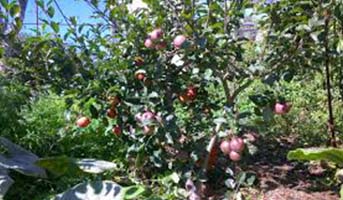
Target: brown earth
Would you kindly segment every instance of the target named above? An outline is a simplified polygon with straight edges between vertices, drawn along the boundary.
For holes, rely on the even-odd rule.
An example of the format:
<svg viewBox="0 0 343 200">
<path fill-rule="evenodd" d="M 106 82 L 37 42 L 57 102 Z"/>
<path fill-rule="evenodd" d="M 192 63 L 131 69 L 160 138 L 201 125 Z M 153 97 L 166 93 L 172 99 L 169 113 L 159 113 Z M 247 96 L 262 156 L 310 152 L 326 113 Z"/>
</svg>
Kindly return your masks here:
<svg viewBox="0 0 343 200">
<path fill-rule="evenodd" d="M 259 145 L 263 144 L 263 146 L 268 148 L 264 149 L 260 147 L 258 152 L 253 159 L 249 159 L 248 169 L 256 173 L 259 181 L 256 191 L 251 193 L 251 189 L 246 192 L 247 196 L 251 196 L 251 200 L 255 199 L 258 200 L 338 200 L 339 198 L 337 188 L 330 186 L 323 181 L 329 177 L 333 177 L 332 170 L 328 169 L 323 163 L 317 163 L 313 164 L 303 163 L 293 161 L 291 162 L 286 159 L 286 156 L 289 151 L 296 148 L 297 137 L 288 136 L 283 138 L 275 138 L 268 141 L 261 141 Z"/>
<path fill-rule="evenodd" d="M 330 177 L 333 177 L 333 171 L 324 164 L 326 163 L 314 163 L 312 164 L 293 161 L 288 161 L 286 156 L 289 151 L 301 146 L 296 144 L 297 139 L 294 135 L 281 138 L 274 138 L 262 139 L 256 145 L 259 149 L 254 156 L 249 157 L 244 164 L 237 165 L 237 170 L 241 170 L 250 172 L 257 175 L 257 185 L 250 187 L 242 187 L 240 190 L 246 200 L 339 200 L 338 191 L 338 187 L 330 185 Z M 223 195 L 227 190 L 217 184 L 224 181 L 219 177 L 214 184 L 212 181 L 212 187 L 216 187 L 211 195 L 208 195 L 205 199 L 219 200 L 224 199 Z"/>
</svg>

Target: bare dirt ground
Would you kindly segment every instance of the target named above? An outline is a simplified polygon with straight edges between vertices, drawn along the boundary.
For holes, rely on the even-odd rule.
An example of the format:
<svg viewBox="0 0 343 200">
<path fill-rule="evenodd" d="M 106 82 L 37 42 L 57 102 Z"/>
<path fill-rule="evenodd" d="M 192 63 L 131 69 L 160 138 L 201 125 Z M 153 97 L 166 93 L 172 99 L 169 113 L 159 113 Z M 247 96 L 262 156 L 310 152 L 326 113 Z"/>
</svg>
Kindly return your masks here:
<svg viewBox="0 0 343 200">
<path fill-rule="evenodd" d="M 260 151 L 253 158 L 248 160 L 248 169 L 256 173 L 258 178 L 259 183 L 257 187 L 253 189 L 243 189 L 243 193 L 245 193 L 248 198 L 246 199 L 257 200 L 338 200 L 339 198 L 337 188 L 328 185 L 324 183 L 325 178 L 332 177 L 332 173 L 320 164 L 312 165 L 296 162 L 291 162 L 286 159 L 287 152 L 295 148 L 294 144 L 296 139 L 288 136 L 284 138 L 273 139 L 269 141 L 261 141 L 265 148 L 260 148 Z"/>
</svg>

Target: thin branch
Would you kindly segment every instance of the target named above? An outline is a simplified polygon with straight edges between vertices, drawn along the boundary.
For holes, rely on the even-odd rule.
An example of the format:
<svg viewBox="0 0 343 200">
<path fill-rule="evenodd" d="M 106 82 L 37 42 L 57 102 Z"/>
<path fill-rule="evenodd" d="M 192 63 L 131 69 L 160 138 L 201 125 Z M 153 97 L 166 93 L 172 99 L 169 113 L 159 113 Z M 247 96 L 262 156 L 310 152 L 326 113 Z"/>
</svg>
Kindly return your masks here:
<svg viewBox="0 0 343 200">
<path fill-rule="evenodd" d="M 209 26 L 212 15 L 211 7 L 212 1 L 213 0 L 207 0 L 208 10 L 208 18 L 206 23 L 206 27 L 208 27 Z"/>
<path fill-rule="evenodd" d="M 56 0 L 53 0 L 58 10 L 62 16 L 66 23 L 71 29 L 72 27 L 72 26 L 69 22 L 68 18 L 66 16 L 63 12 L 61 8 L 57 2 Z"/>
<path fill-rule="evenodd" d="M 224 34 L 227 34 L 227 28 L 228 22 L 228 18 L 227 13 L 228 15 L 227 11 L 228 13 L 227 0 L 224 0 Z"/>
</svg>

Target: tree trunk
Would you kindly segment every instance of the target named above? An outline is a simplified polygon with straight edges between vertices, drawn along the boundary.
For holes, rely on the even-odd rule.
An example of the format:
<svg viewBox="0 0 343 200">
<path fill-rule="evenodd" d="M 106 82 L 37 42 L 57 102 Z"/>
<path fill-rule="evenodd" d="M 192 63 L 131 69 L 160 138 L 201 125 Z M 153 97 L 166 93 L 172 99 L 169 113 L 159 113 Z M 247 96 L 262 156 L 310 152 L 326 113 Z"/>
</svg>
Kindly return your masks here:
<svg viewBox="0 0 343 200">
<path fill-rule="evenodd" d="M 20 14 L 20 18 L 23 23 L 24 20 L 26 11 L 28 2 L 28 0 L 19 0 L 19 4 L 21 9 Z"/>
</svg>

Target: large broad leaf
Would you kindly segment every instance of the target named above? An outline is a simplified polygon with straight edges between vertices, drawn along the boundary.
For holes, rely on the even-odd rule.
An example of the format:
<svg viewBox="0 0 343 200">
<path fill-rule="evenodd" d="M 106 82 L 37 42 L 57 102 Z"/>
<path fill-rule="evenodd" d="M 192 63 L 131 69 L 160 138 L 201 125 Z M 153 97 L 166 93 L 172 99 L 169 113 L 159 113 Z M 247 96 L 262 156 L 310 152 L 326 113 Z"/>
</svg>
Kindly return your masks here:
<svg viewBox="0 0 343 200">
<path fill-rule="evenodd" d="M 110 181 L 93 181 L 95 182 L 82 183 L 77 185 L 63 193 L 58 195 L 53 199 L 55 200 L 123 200 L 125 194 L 121 186 L 114 182 Z"/>
<path fill-rule="evenodd" d="M 59 157 L 43 158 L 37 161 L 37 165 L 38 165 L 48 170 L 57 175 L 70 174 L 77 174 L 83 171 L 84 172 L 97 174 L 109 170 L 116 168 L 116 164 L 111 162 L 99 160 L 91 159 L 78 159 L 70 158 L 65 156 L 61 156 Z"/>
<path fill-rule="evenodd" d="M 4 197 L 6 193 L 10 187 L 14 182 L 11 178 L 11 177 L 8 176 L 8 170 L 4 168 L 0 167 L 0 200 L 2 200 Z"/>
<path fill-rule="evenodd" d="M 123 189 L 123 193 L 125 194 L 124 196 L 126 200 L 135 199 L 136 199 L 146 191 L 144 187 L 143 186 L 135 185 L 136 186 L 131 186 L 124 188 Z"/>
<path fill-rule="evenodd" d="M 343 164 L 343 149 L 331 148 L 311 148 L 307 149 L 297 149 L 289 152 L 287 156 L 288 160 L 303 160 L 307 161 L 316 160 L 324 160 L 332 162 L 339 164 Z"/>
<path fill-rule="evenodd" d="M 60 157 L 56 157 L 42 158 L 37 161 L 36 162 L 37 165 L 44 168 L 54 174 L 58 176 L 64 175 L 67 174 L 79 174 L 82 172 L 76 163 L 76 159 L 70 158 L 66 156 L 58 156 Z"/>
<path fill-rule="evenodd" d="M 81 160 L 77 160 L 76 163 L 79 167 L 79 168 L 85 172 L 89 173 L 93 173 L 97 174 L 98 173 L 102 173 L 108 170 L 112 170 L 112 169 L 116 168 L 116 164 L 111 162 L 101 160 L 89 159 L 79 159 Z"/>
<path fill-rule="evenodd" d="M 45 170 L 35 164 L 35 163 L 39 158 L 39 157 L 32 153 L 15 144 L 3 137 L 0 137 L 0 145 L 4 147 L 8 150 L 8 155 L 4 155 L 0 154 L 0 167 L 7 169 L 12 169 L 17 171 L 26 175 L 33 176 L 41 177 L 45 178 L 46 176 Z"/>
</svg>

